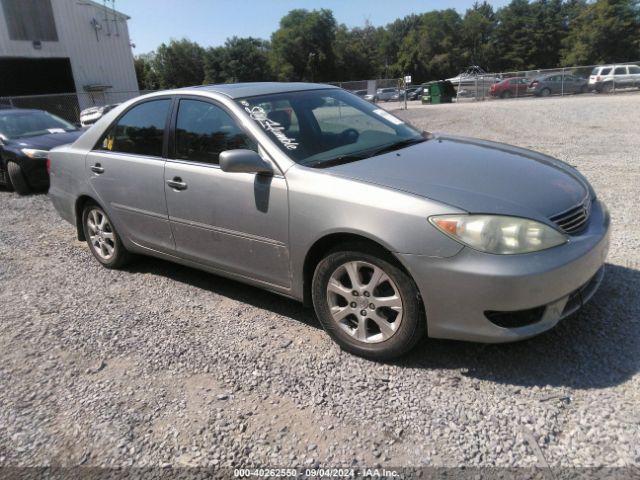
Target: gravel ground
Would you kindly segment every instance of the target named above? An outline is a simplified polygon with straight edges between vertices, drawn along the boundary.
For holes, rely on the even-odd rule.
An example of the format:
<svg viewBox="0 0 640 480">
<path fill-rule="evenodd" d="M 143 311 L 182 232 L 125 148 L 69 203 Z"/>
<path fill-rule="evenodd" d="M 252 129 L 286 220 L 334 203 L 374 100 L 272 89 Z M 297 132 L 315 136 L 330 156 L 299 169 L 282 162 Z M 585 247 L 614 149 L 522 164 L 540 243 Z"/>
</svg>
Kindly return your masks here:
<svg viewBox="0 0 640 480">
<path fill-rule="evenodd" d="M 74 239 L 74 229 L 59 218 L 44 194 L 24 198 L 0 191 L 0 465 L 198 466 L 425 465 L 452 466 L 619 466 L 640 464 L 640 259 L 638 192 L 640 188 L 640 96 L 622 95 L 413 107 L 399 114 L 428 129 L 493 139 L 538 149 L 579 166 L 611 209 L 614 226 L 608 270 L 602 287 L 589 305 L 552 331 L 529 341 L 505 345 L 484 345 L 425 339 L 411 356 L 390 364 L 373 363 L 341 352 L 320 329 L 312 313 L 296 303 L 229 280 L 157 260 L 141 258 L 126 271 L 110 271 L 100 267 L 83 244 Z"/>
</svg>

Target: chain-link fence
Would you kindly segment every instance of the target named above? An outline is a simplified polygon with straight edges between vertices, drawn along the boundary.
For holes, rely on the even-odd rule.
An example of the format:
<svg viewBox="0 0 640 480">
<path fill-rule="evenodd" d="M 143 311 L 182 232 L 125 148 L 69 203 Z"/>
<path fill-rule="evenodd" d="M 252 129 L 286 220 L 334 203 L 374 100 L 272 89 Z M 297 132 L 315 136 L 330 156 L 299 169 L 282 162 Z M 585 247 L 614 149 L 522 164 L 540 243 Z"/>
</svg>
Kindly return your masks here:
<svg viewBox="0 0 640 480">
<path fill-rule="evenodd" d="M 591 93 L 613 93 L 634 91 L 640 91 L 640 61 L 623 63 L 579 66 L 521 71 L 498 72 L 494 73 L 480 71 L 476 68 L 449 79 L 455 88 L 457 101 L 502 99 L 507 98 L 561 96 Z M 332 84 L 362 95 L 366 92 L 373 99 L 389 100 L 390 93 L 381 90 L 394 89 L 402 93 L 403 86 L 401 78 L 340 82 L 332 82 Z M 403 100 L 403 95 L 395 95 L 391 100 Z M 419 87 L 415 83 L 412 87 Z"/>
<path fill-rule="evenodd" d="M 579 66 L 549 69 L 492 73 L 474 71 L 462 74 L 450 79 L 456 91 L 456 101 L 535 97 L 562 96 L 594 92 L 607 94 L 634 91 L 640 91 L 640 61 L 625 63 Z M 80 121 L 80 112 L 91 107 L 117 104 L 148 92 L 140 91 L 113 92 L 112 91 L 6 97 L 0 97 L 0 107 L 27 108 L 46 110 L 67 120 L 75 123 Z M 339 82 L 329 82 L 332 84 L 353 92 L 371 101 L 403 101 L 403 80 L 396 78 Z M 414 98 L 419 100 L 420 96 L 413 95 L 410 99 Z M 418 83 L 411 87 L 420 87 Z"/>
<path fill-rule="evenodd" d="M 457 100 L 483 100 L 511 98 L 561 96 L 591 93 L 611 93 L 635 91 L 639 91 L 640 87 L 640 62 L 565 67 L 561 68 L 492 73 L 462 74 L 451 80 L 457 92 Z"/>
<path fill-rule="evenodd" d="M 125 92 L 90 92 L 59 94 L 6 97 L 0 97 L 0 106 L 12 108 L 37 109 L 44 110 L 67 120 L 73 123 L 79 122 L 81 111 L 91 107 L 118 104 L 135 97 L 146 92 L 132 91 Z"/>
</svg>

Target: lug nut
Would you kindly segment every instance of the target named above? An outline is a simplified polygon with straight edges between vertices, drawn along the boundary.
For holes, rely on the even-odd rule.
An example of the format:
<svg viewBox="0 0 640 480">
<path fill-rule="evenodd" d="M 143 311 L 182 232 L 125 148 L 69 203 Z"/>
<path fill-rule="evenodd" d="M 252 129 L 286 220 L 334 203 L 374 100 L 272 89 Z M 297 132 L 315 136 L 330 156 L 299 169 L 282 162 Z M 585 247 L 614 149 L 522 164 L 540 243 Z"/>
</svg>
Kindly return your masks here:
<svg viewBox="0 0 640 480">
<path fill-rule="evenodd" d="M 370 305 L 369 303 L 369 308 L 371 309 L 375 309 L 375 306 L 372 302 Z"/>
<path fill-rule="evenodd" d="M 352 307 L 350 308 L 356 308 L 357 305 L 356 302 L 351 302 L 350 306 Z"/>
<path fill-rule="evenodd" d="M 367 291 L 365 291 L 364 294 L 365 297 L 369 297 L 370 295 L 371 294 Z"/>
<path fill-rule="evenodd" d="M 360 312 L 362 316 L 366 316 L 367 314 L 366 310 L 361 310 L 361 312 Z"/>
<path fill-rule="evenodd" d="M 355 297 L 359 296 L 359 293 L 358 292 L 354 290 L 353 292 L 352 290 L 352 296 L 357 296 Z"/>
</svg>

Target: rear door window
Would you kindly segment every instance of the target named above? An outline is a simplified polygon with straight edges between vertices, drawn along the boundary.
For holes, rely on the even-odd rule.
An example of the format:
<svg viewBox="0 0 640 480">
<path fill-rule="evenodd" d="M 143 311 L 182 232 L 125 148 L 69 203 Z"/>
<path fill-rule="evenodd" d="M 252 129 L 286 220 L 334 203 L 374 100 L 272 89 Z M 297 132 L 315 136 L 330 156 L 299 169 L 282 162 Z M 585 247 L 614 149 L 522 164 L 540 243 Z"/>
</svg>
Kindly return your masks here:
<svg viewBox="0 0 640 480">
<path fill-rule="evenodd" d="M 97 148 L 108 151 L 158 157 L 162 156 L 165 126 L 172 100 L 167 98 L 143 102 L 133 107 L 128 111 L 112 126 L 98 143 Z"/>
<path fill-rule="evenodd" d="M 616 67 L 614 73 L 614 75 L 626 75 L 627 73 L 627 68 L 625 67 Z"/>
</svg>

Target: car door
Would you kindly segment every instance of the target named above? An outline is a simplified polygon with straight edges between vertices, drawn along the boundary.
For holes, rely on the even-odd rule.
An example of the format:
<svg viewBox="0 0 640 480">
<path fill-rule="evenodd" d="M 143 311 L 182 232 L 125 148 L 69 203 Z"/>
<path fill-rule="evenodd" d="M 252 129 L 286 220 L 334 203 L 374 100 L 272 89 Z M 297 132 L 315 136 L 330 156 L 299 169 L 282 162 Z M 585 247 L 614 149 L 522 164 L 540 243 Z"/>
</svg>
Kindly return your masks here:
<svg viewBox="0 0 640 480">
<path fill-rule="evenodd" d="M 627 70 L 627 66 L 617 66 L 614 70 L 614 78 L 615 88 L 624 88 L 629 86 L 629 82 Z"/>
<path fill-rule="evenodd" d="M 249 148 L 267 156 L 223 106 L 208 99 L 196 97 L 180 97 L 176 103 L 172 117 L 171 153 L 165 167 L 165 187 L 169 218 L 178 254 L 186 259 L 211 266 L 221 270 L 282 287 L 290 287 L 288 236 L 288 196 L 286 180 L 279 172 L 271 176 L 246 173 L 225 173 L 218 166 L 218 156 L 221 151 L 239 148 Z"/>
<path fill-rule="evenodd" d="M 517 91 L 517 95 L 519 96 L 526 95 L 529 83 L 530 83 L 529 79 L 525 78 L 520 78 L 518 82 Z"/>
<path fill-rule="evenodd" d="M 640 86 L 640 67 L 633 65 L 629 66 L 628 65 L 628 69 L 630 84 L 630 86 Z"/>
<path fill-rule="evenodd" d="M 577 79 L 571 75 L 564 75 L 563 79 L 563 83 L 562 88 L 564 94 L 574 93 L 578 90 L 578 86 Z"/>
<path fill-rule="evenodd" d="M 163 152 L 166 147 L 167 129 L 172 100 L 171 96 L 146 100 L 134 105 L 125 112 L 110 126 L 92 151 L 87 156 L 85 161 L 89 182 L 102 205 L 107 211 L 122 235 L 141 246 L 165 252 L 173 252 L 175 248 L 167 212 L 164 188 L 164 174 L 165 162 Z"/>
</svg>

